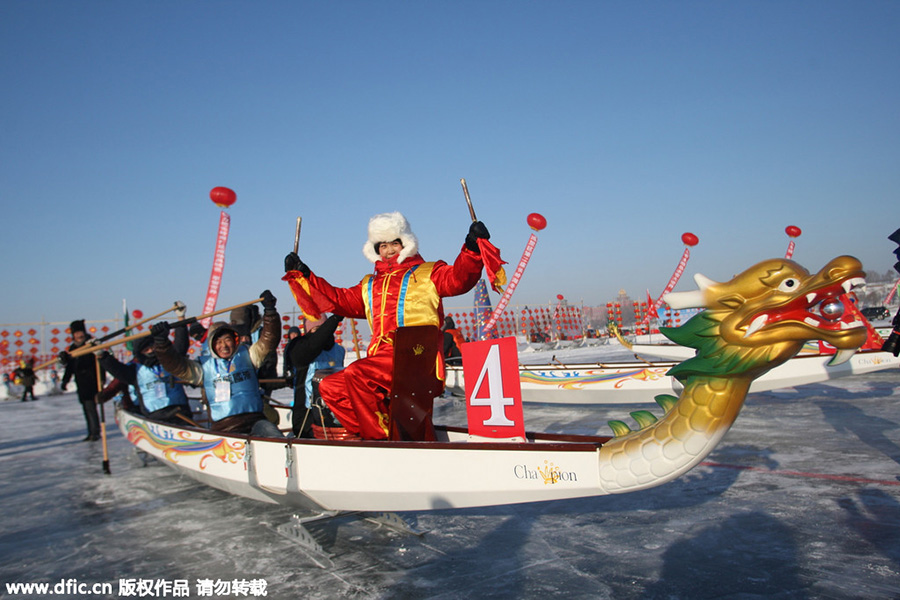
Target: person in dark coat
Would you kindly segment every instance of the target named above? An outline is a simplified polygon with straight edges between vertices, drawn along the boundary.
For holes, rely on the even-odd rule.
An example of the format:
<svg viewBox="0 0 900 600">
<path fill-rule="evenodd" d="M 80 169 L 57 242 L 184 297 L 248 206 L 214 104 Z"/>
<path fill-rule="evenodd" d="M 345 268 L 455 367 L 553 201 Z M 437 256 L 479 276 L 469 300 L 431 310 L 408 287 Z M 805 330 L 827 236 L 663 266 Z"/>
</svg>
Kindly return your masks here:
<svg viewBox="0 0 900 600">
<path fill-rule="evenodd" d="M 180 424 L 192 421 L 193 415 L 183 385 L 161 367 L 155 353 L 154 341 L 152 337 L 144 337 L 134 342 L 134 360 L 126 365 L 104 350 L 99 360 L 102 367 L 118 380 L 122 381 L 135 390 L 141 413 L 150 418 L 166 422 Z M 185 357 L 189 346 L 187 327 L 175 327 L 173 346 L 175 351 Z"/>
<path fill-rule="evenodd" d="M 170 323 L 161 320 L 150 328 L 154 341 L 154 351 L 161 368 L 191 386 L 203 386 L 210 410 L 210 429 L 215 432 L 245 434 L 260 437 L 283 437 L 278 427 L 267 419 L 256 373 L 264 357 L 278 345 L 280 337 L 280 318 L 276 309 L 276 299 L 268 289 L 261 294 L 264 311 L 259 339 L 249 346 L 240 343 L 240 335 L 230 323 L 216 322 L 211 324 L 207 333 L 208 351 L 197 360 L 192 360 L 178 353 L 169 337 Z"/>
<path fill-rule="evenodd" d="M 15 378 L 19 380 L 24 389 L 21 401 L 26 402 L 29 394 L 32 401 L 36 400 L 33 390 L 37 378 L 32 367 L 32 363 L 33 359 L 29 359 L 21 361 L 20 367 L 17 368 L 14 373 Z"/>
<path fill-rule="evenodd" d="M 301 335 L 301 330 L 296 326 L 291 326 L 288 331 L 287 335 L 288 339 L 283 352 L 283 376 L 290 386 L 294 387 L 296 383 L 294 366 L 292 362 L 289 358 L 292 347 L 296 344 Z"/>
<path fill-rule="evenodd" d="M 446 364 L 451 365 L 457 365 L 462 364 L 461 351 L 460 347 L 464 341 L 460 332 L 456 327 L 454 320 L 450 316 L 446 316 L 442 327 L 443 335 L 443 354 Z"/>
<path fill-rule="evenodd" d="M 312 437 L 312 428 L 313 420 L 310 416 L 311 407 L 312 377 L 316 372 L 309 373 L 311 365 L 317 364 L 317 359 L 325 352 L 332 350 L 336 343 L 335 332 L 343 317 L 336 315 L 332 315 L 323 321 L 306 323 L 309 330 L 303 335 L 298 337 L 285 349 L 284 360 L 293 366 L 294 378 L 294 397 L 292 407 L 292 429 L 295 437 Z M 335 371 L 343 369 L 343 354 L 341 353 L 340 364 L 326 364 L 314 367 Z"/>
<path fill-rule="evenodd" d="M 71 357 L 70 352 L 85 346 L 92 338 L 85 328 L 84 320 L 75 320 L 70 325 L 70 331 L 74 342 L 64 352 L 60 353 L 60 360 L 65 366 L 65 371 L 62 379 L 61 390 L 65 391 L 70 380 L 74 377 L 77 388 L 78 399 L 81 403 L 87 427 L 87 435 L 83 441 L 96 441 L 100 439 L 100 422 L 95 396 L 99 392 L 97 370 L 99 366 L 95 357 L 91 352 L 75 357 Z M 105 377 L 101 369 L 100 376 L 101 388 Z"/>
<path fill-rule="evenodd" d="M 232 327 L 238 334 L 240 343 L 250 346 L 259 339 L 263 321 L 257 305 L 251 305 L 232 310 L 230 314 L 230 322 Z M 277 347 L 271 349 L 263 359 L 257 370 L 257 379 L 262 380 L 277 379 Z M 261 383 L 260 387 L 268 393 L 280 386 L 272 383 Z"/>
</svg>

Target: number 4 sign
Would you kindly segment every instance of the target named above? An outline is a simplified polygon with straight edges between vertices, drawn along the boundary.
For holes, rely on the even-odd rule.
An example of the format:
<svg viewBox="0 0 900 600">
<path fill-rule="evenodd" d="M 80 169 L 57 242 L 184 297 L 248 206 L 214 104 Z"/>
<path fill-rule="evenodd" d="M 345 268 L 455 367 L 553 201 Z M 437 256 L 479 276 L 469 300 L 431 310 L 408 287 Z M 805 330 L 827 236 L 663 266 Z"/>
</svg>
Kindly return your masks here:
<svg viewBox="0 0 900 600">
<path fill-rule="evenodd" d="M 466 343 L 461 346 L 470 438 L 506 439 L 512 441 L 525 441 L 524 423 L 518 367 L 517 345 L 514 337 L 496 339 Z"/>
</svg>

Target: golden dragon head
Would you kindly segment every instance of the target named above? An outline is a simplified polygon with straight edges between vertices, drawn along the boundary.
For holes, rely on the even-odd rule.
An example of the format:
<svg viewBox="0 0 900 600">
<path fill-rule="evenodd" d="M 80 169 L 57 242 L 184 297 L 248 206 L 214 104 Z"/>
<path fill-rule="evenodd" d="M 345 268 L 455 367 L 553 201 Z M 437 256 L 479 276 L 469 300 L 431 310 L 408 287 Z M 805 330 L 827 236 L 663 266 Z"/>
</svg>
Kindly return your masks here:
<svg viewBox="0 0 900 600">
<path fill-rule="evenodd" d="M 664 334 L 677 343 L 697 349 L 697 356 L 675 367 L 670 373 L 681 380 L 691 375 L 747 375 L 754 377 L 793 357 L 808 340 L 822 340 L 839 349 L 831 364 L 846 361 L 866 341 L 867 329 L 845 307 L 847 293 L 865 284 L 865 274 L 859 261 L 852 256 L 841 256 L 831 261 L 817 273 L 811 274 L 799 264 L 787 259 L 773 259 L 761 262 L 724 283 L 715 282 L 701 275 L 695 277 L 699 290 L 671 293 L 664 298 L 673 309 L 706 308 L 680 328 L 661 328 Z"/>
</svg>

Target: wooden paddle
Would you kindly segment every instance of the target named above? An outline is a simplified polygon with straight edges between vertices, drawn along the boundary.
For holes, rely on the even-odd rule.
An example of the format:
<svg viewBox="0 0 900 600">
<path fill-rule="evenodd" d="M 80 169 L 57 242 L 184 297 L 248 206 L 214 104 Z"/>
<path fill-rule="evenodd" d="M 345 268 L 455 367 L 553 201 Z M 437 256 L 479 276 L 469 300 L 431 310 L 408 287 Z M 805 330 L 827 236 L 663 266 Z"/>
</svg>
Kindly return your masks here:
<svg viewBox="0 0 900 600">
<path fill-rule="evenodd" d="M 150 335 L 150 331 L 148 330 L 127 337 L 98 344 L 87 343 L 69 353 L 70 357 L 75 358 L 91 352 L 95 352 L 124 343 L 137 340 L 146 337 Z M 172 327 L 188 326 L 198 321 L 253 304 L 262 300 L 262 298 L 259 298 L 229 307 L 205 314 L 171 323 Z"/>
<path fill-rule="evenodd" d="M 357 331 L 355 319 L 350 319 L 352 334 L 352 339 L 357 360 L 361 358 L 358 333 Z"/>
<path fill-rule="evenodd" d="M 201 429 L 203 428 L 193 420 L 180 413 L 176 413 L 175 416 L 185 422 L 196 428 Z"/>
<path fill-rule="evenodd" d="M 176 301 L 172 307 L 155 315 L 136 322 L 128 326 L 99 338 L 96 342 L 101 343 L 107 341 L 125 333 L 130 330 L 162 316 L 174 310 L 184 307 L 183 303 Z"/>
<path fill-rule="evenodd" d="M 158 318 L 185 305 L 180 302 L 175 302 L 172 307 L 155 315 L 136 322 L 128 326 L 106 335 L 94 341 L 95 343 L 102 343 L 120 335 L 147 322 Z M 36 371 L 42 369 L 57 363 L 58 357 L 43 363 L 33 368 Z"/>
<path fill-rule="evenodd" d="M 470 198 L 469 193 L 465 179 L 461 178 L 460 180 L 464 193 L 467 205 L 469 210 L 470 216 L 473 222 L 477 221 L 476 215 Z"/>
<path fill-rule="evenodd" d="M 298 252 L 299 246 L 300 233 L 301 231 L 302 217 L 298 216 L 296 221 L 296 225 L 294 242 L 293 251 L 295 254 Z"/>
<path fill-rule="evenodd" d="M 100 418 L 102 449 L 103 454 L 102 467 L 104 474 L 111 474 L 110 468 L 105 421 L 105 412 L 103 403 L 97 401 L 97 396 L 95 396 L 95 403 L 99 404 Z M 99 359 L 95 354 L 95 365 L 96 371 L 98 396 L 103 387 L 101 368 L 99 363 Z"/>
</svg>

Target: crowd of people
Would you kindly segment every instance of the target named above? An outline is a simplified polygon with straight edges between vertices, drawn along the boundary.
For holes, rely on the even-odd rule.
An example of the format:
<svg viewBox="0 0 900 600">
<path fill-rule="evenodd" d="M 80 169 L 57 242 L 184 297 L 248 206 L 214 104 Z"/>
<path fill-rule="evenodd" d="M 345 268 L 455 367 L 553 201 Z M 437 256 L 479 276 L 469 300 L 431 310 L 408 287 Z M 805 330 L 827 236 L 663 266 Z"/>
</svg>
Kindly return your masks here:
<svg viewBox="0 0 900 600">
<path fill-rule="evenodd" d="M 208 413 L 209 430 L 270 438 L 284 437 L 267 402 L 269 392 L 281 382 L 293 388 L 290 437 L 308 438 L 315 436 L 315 427 L 342 427 L 350 439 L 387 439 L 390 432 L 390 401 L 395 334 L 400 326 L 433 325 L 434 335 L 441 337 L 442 359 L 435 362 L 435 375 L 442 380 L 444 363 L 459 363 L 462 339 L 451 318 L 443 315 L 442 298 L 464 294 L 475 288 L 485 265 L 484 251 L 499 266 L 499 252 L 489 242 L 490 235 L 483 223 L 474 220 L 453 263 L 426 260 L 420 255 L 418 240 L 401 212 L 377 214 L 370 219 L 362 254 L 374 264 L 374 270 L 353 287 L 337 288 L 315 273 L 294 251 L 284 258 L 284 277 L 306 318 L 305 331 L 291 327 L 283 354 L 283 375 L 279 379 L 276 368 L 282 329 L 275 296 L 267 289 L 260 296 L 262 314 L 255 304 L 232 312 L 229 321 L 212 322 L 207 330 L 194 319 L 184 319 L 184 304 L 177 308 L 175 321 L 160 321 L 152 325 L 148 335 L 131 341 L 133 359 L 125 364 L 105 350 L 91 351 L 92 339 L 81 319 L 69 324 L 73 342 L 59 357 L 65 368 L 61 387 L 64 392 L 74 377 L 87 428 L 86 442 L 100 439 L 98 404 L 119 395 L 126 408 L 162 422 L 197 426 L 188 396 L 188 388 L 198 388 Z M 344 349 L 336 342 L 335 333 L 343 318 L 366 319 L 373 334 L 365 356 L 345 365 Z M 198 358 L 188 358 L 189 336 L 203 345 Z M 105 385 L 108 373 L 113 380 Z"/>
</svg>

